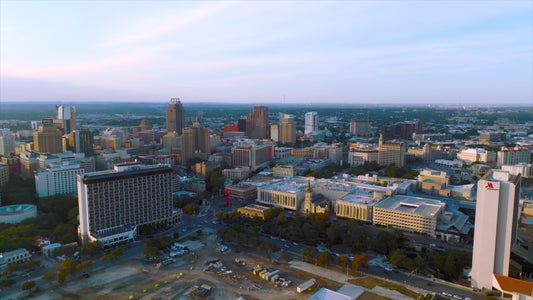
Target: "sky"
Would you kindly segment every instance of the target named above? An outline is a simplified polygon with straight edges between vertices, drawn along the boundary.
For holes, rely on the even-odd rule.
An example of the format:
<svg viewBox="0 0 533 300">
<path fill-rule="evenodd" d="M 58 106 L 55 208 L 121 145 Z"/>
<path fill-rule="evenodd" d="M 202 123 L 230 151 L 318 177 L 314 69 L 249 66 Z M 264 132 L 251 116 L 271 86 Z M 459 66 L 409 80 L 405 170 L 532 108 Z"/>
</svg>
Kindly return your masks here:
<svg viewBox="0 0 533 300">
<path fill-rule="evenodd" d="M 181 98 L 182 102 L 281 103 L 318 103 L 377 104 L 384 103 L 484 105 L 533 105 L 533 1 L 439 1 L 435 0 L 399 1 L 259 1 L 28 1 L 0 0 L 0 101 L 47 101 L 66 102 L 89 101 L 165 102 L 173 98 Z"/>
</svg>

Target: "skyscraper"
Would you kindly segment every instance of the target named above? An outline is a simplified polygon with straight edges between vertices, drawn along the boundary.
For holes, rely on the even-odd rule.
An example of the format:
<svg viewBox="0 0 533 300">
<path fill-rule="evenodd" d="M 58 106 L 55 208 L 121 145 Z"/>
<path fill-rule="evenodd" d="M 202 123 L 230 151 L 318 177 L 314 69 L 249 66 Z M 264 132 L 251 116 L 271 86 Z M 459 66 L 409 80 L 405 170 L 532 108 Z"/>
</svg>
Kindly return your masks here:
<svg viewBox="0 0 533 300">
<path fill-rule="evenodd" d="M 42 153 L 58 153 L 63 151 L 62 140 L 62 134 L 60 130 L 56 128 L 54 124 L 52 119 L 43 119 L 42 123 L 34 133 L 34 145 L 35 151 Z"/>
<path fill-rule="evenodd" d="M 0 155 L 7 155 L 15 152 L 15 138 L 12 134 L 8 133 L 0 133 Z"/>
<path fill-rule="evenodd" d="M 510 258 L 512 245 L 516 239 L 516 234 L 519 200 L 519 187 L 520 175 L 510 175 L 507 171 L 503 171 L 494 169 L 488 172 L 483 178 L 478 181 L 478 188 L 476 206 L 475 224 L 472 265 L 471 280 L 472 287 L 480 289 L 486 289 L 491 290 L 493 286 L 493 274 L 508 276 L 509 274 Z"/>
<path fill-rule="evenodd" d="M 405 154 L 406 150 L 405 148 L 405 144 L 401 142 L 383 142 L 383 135 L 380 135 L 378 150 L 378 164 L 385 166 L 394 163 L 398 167 L 403 167 L 405 163 Z"/>
<path fill-rule="evenodd" d="M 318 116 L 317 112 L 313 112 L 315 111 L 311 112 L 307 112 L 305 115 L 305 129 L 304 133 L 307 134 L 314 132 L 318 132 Z"/>
<path fill-rule="evenodd" d="M 68 136 L 68 143 L 67 150 L 77 153 L 84 153 L 86 157 L 92 156 L 94 152 L 93 153 L 94 135 L 87 129 L 82 129 L 78 130 L 73 130 Z"/>
<path fill-rule="evenodd" d="M 210 140 L 209 129 L 201 126 L 198 122 L 194 122 L 192 127 L 188 127 L 183 130 L 182 139 L 182 159 L 184 163 L 188 160 L 193 157 L 199 157 L 202 159 L 207 159 L 210 154 Z"/>
<path fill-rule="evenodd" d="M 296 125 L 295 121 L 293 117 L 287 114 L 283 115 L 282 120 L 279 127 L 279 141 L 282 143 L 295 143 L 296 139 Z"/>
<path fill-rule="evenodd" d="M 62 129 L 64 134 L 68 134 L 72 131 L 77 129 L 76 120 L 76 112 L 74 106 L 66 106 L 60 105 L 56 107 L 56 117 L 54 120 L 54 124 Z"/>
<path fill-rule="evenodd" d="M 370 120 L 351 120 L 350 123 L 350 132 L 355 135 L 360 136 L 370 136 L 371 134 L 371 126 Z"/>
<path fill-rule="evenodd" d="M 185 111 L 181 103 L 179 98 L 171 98 L 170 102 L 167 107 L 166 112 L 166 126 L 167 132 L 175 132 L 179 135 L 182 135 L 183 129 L 185 126 Z"/>
<path fill-rule="evenodd" d="M 121 165 L 115 165 L 113 170 L 86 173 L 77 176 L 80 226 L 79 230 L 83 244 L 93 241 L 99 241 L 105 246 L 111 246 L 125 242 L 133 241 L 140 225 L 150 224 L 163 227 L 172 225 L 179 221 L 179 214 L 173 213 L 172 190 L 172 177 L 170 165 L 142 165 L 134 163 Z"/>
<path fill-rule="evenodd" d="M 253 110 L 247 115 L 246 122 L 246 134 L 249 138 L 254 139 L 269 139 L 268 112 L 268 106 L 255 106 Z"/>
</svg>

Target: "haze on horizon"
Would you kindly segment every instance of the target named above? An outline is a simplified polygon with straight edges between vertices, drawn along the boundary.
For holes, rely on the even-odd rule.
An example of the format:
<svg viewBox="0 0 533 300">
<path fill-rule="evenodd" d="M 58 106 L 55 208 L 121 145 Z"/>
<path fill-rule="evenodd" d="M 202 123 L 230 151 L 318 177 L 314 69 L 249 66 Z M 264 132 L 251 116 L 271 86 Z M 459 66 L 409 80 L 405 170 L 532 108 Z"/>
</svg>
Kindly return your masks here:
<svg viewBox="0 0 533 300">
<path fill-rule="evenodd" d="M 225 1 L 0 1 L 0 101 L 52 101 L 63 102 L 96 101 L 161 102 L 179 96 L 184 102 L 281 103 L 330 103 L 371 104 L 386 103 L 496 105 L 512 104 L 533 105 L 533 1 Z"/>
</svg>

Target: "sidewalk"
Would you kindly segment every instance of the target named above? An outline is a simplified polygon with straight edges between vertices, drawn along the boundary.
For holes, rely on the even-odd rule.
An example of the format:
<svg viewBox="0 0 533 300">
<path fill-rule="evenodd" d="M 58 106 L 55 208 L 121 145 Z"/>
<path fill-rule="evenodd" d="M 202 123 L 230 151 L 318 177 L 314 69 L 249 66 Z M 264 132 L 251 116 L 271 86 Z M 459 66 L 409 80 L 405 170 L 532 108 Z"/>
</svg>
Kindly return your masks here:
<svg viewBox="0 0 533 300">
<path fill-rule="evenodd" d="M 354 284 L 352 283 L 348 283 L 348 279 L 354 279 L 357 277 L 347 276 L 339 272 L 320 267 L 312 264 L 300 261 L 290 261 L 289 263 L 293 268 L 301 270 L 325 278 L 344 284 Z M 372 289 L 367 288 L 358 286 L 362 289 L 368 292 L 382 296 L 391 299 L 396 300 L 400 300 L 413 299 L 398 292 L 377 286 Z"/>
</svg>

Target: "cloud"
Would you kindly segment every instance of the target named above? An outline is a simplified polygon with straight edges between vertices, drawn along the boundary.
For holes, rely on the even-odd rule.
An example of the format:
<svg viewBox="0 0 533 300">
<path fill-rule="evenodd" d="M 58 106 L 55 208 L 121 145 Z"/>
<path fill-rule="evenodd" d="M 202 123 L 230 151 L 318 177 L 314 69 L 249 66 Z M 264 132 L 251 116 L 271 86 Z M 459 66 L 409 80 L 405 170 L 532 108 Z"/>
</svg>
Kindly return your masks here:
<svg viewBox="0 0 533 300">
<path fill-rule="evenodd" d="M 186 10 L 173 11 L 142 20 L 135 20 L 135 24 L 130 24 L 130 27 L 122 32 L 115 33 L 117 37 L 99 44 L 100 47 L 111 47 L 140 42 L 166 35 L 180 29 L 210 17 L 214 15 L 224 8 L 232 4 L 232 1 L 222 1 L 214 5 L 215 2 L 208 2 L 208 4 Z"/>
</svg>

